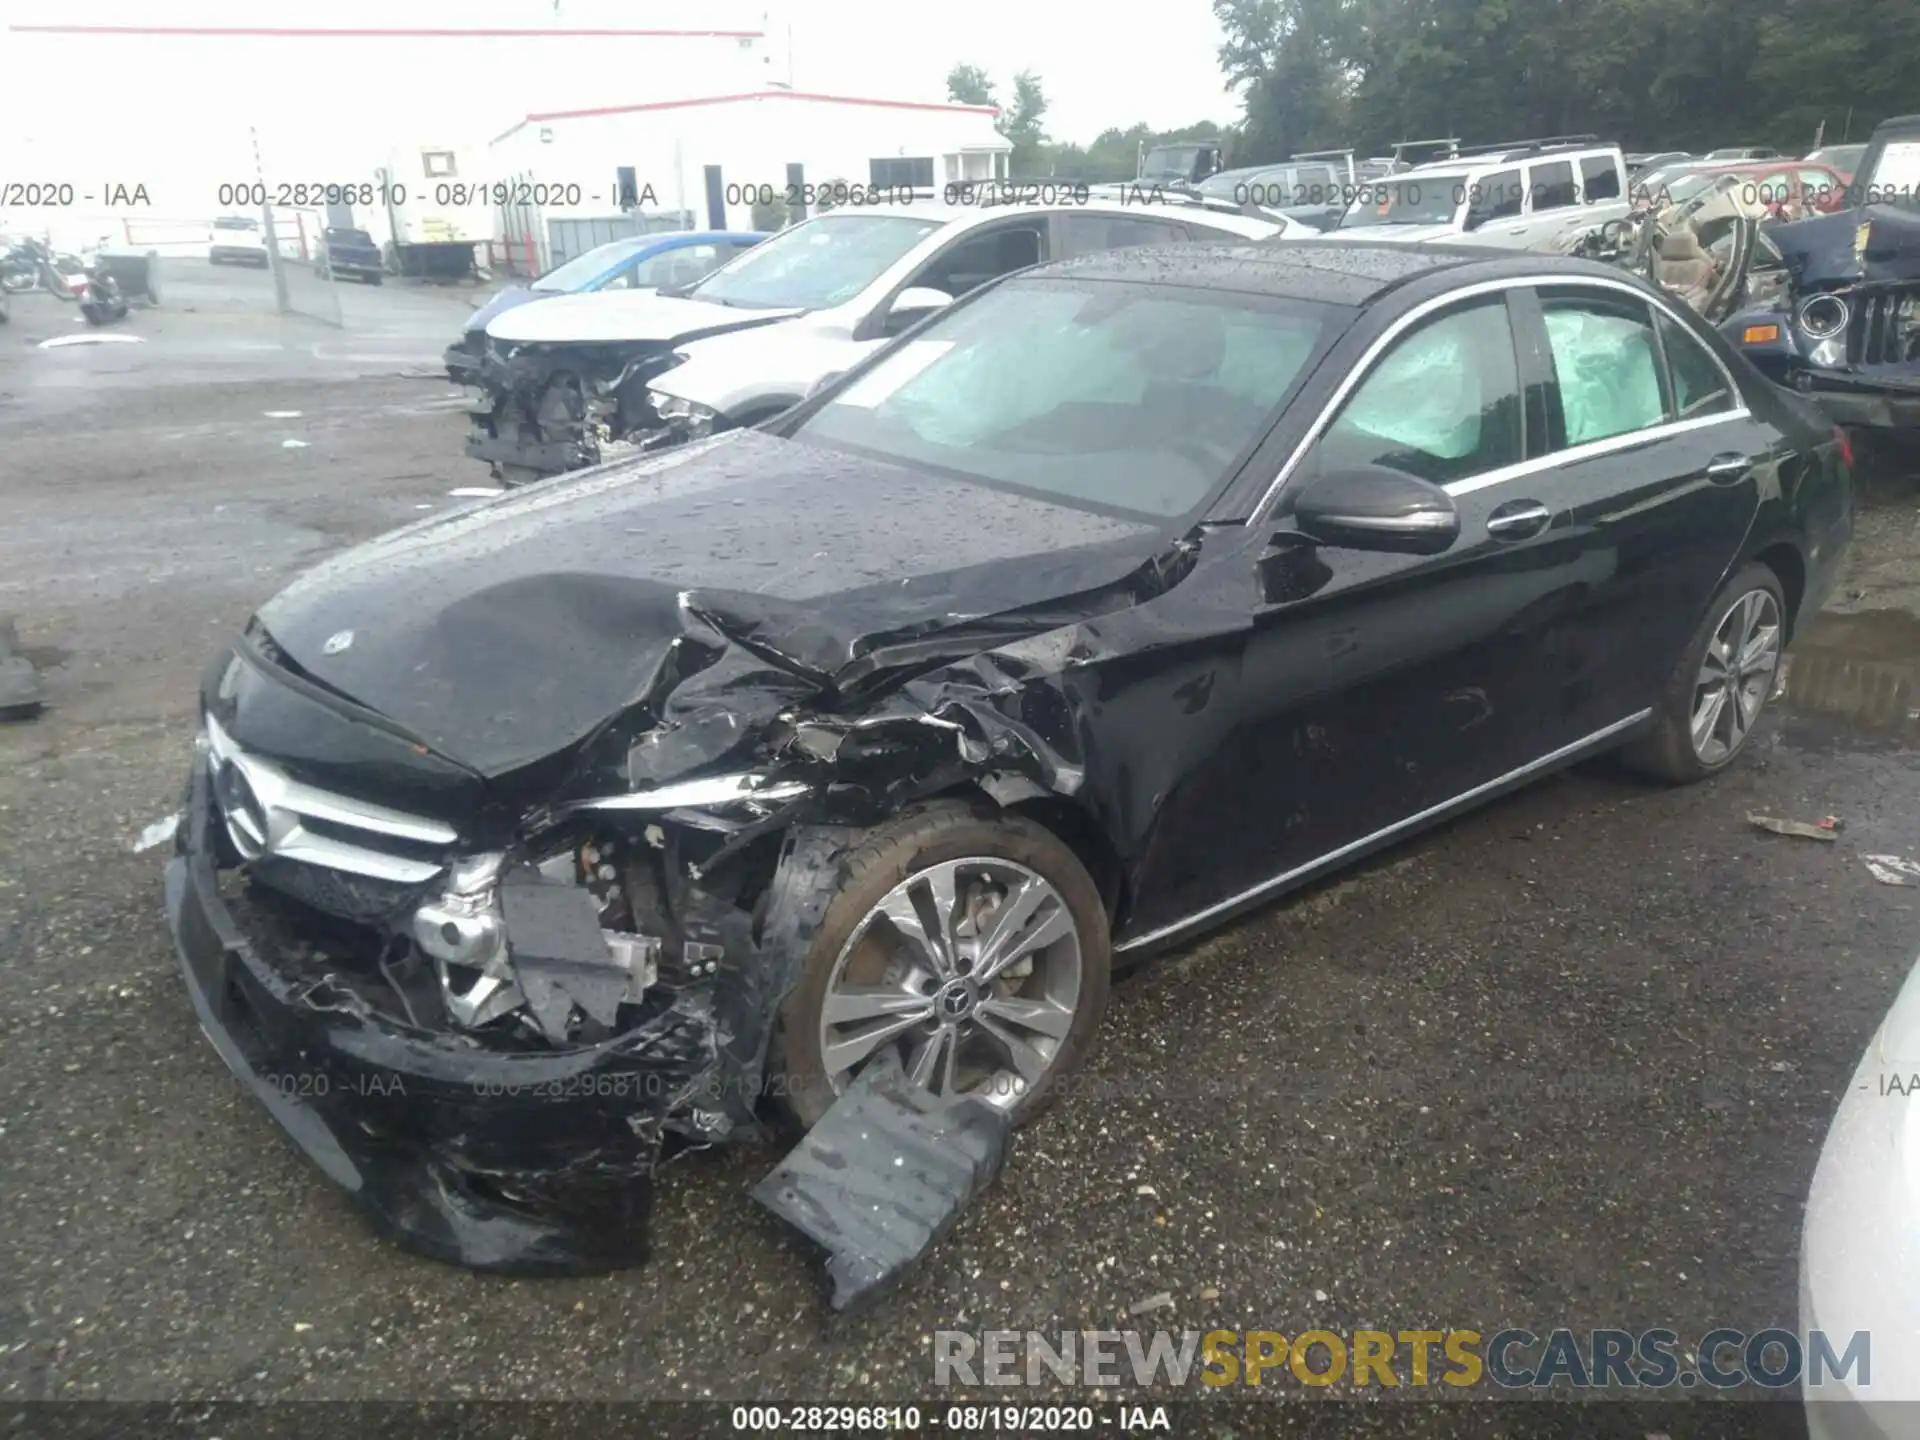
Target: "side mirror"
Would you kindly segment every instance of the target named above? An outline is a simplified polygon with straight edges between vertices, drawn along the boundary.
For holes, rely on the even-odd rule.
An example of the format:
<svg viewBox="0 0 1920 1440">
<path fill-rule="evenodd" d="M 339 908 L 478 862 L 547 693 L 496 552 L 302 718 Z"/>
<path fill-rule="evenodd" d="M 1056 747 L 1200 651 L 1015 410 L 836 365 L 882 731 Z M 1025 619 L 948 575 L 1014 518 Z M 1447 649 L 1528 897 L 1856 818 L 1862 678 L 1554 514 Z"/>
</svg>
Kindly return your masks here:
<svg viewBox="0 0 1920 1440">
<path fill-rule="evenodd" d="M 889 333 L 898 333 L 933 312 L 953 303 L 953 296 L 936 288 L 917 286 L 905 289 L 895 298 L 888 312 L 887 327 Z"/>
<path fill-rule="evenodd" d="M 1438 486 L 1385 466 L 1367 466 L 1329 473 L 1311 482 L 1295 502 L 1292 516 L 1300 532 L 1325 544 L 1350 549 L 1424 555 L 1440 554 L 1450 548 L 1461 532 L 1458 512 L 1450 495 Z"/>
</svg>

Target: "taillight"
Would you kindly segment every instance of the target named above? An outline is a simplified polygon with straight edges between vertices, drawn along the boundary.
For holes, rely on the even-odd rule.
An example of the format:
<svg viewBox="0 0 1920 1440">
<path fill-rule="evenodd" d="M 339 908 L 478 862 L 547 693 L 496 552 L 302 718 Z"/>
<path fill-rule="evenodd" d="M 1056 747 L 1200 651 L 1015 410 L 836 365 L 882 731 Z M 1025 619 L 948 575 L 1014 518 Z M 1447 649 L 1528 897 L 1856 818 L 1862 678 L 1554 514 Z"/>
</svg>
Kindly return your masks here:
<svg viewBox="0 0 1920 1440">
<path fill-rule="evenodd" d="M 1844 429 L 1836 426 L 1833 431 L 1834 442 L 1845 465 L 1850 469 L 1854 468 L 1855 462 L 1853 449 L 1850 438 Z"/>
</svg>

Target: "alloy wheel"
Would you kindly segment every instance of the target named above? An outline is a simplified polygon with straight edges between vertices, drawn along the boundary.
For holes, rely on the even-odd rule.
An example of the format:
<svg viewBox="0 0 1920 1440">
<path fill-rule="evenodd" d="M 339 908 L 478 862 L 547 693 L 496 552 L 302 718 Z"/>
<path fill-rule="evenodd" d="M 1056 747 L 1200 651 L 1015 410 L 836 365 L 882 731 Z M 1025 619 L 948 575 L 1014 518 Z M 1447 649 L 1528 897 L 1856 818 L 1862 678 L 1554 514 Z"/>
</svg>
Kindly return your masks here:
<svg viewBox="0 0 1920 1440">
<path fill-rule="evenodd" d="M 1720 621 L 1708 645 L 1696 681 L 1689 728 L 1694 753 L 1703 765 L 1722 765 L 1742 747 L 1772 689 L 1781 654 L 1781 617 L 1778 603 L 1771 592 L 1757 588 L 1735 599 Z"/>
<path fill-rule="evenodd" d="M 1025 865 L 995 857 L 968 857 L 927 866 L 892 888 L 861 920 L 836 958 L 822 1007 L 819 1040 L 823 1072 L 835 1094 L 841 1093 L 865 1064 L 891 1047 L 914 1082 L 938 1094 L 969 1093 L 1006 1108 L 1016 1105 L 1039 1085 L 1058 1057 L 1074 1022 L 1083 991 L 1082 942 L 1066 900 L 1052 883 Z"/>
</svg>

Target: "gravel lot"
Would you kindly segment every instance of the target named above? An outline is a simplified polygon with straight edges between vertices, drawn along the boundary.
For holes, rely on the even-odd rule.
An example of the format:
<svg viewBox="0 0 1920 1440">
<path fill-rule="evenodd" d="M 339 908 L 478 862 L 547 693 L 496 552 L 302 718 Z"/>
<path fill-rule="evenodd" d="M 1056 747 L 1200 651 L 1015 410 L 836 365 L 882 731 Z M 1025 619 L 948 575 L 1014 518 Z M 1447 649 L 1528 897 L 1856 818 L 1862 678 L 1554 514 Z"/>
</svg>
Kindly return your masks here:
<svg viewBox="0 0 1920 1440">
<path fill-rule="evenodd" d="M 39 351 L 33 342 L 71 326 L 50 298 L 29 297 L 0 336 L 0 615 L 12 612 L 53 693 L 44 716 L 0 731 L 0 1190 L 0 1393 L 11 1399 L 902 1398 L 929 1394 L 933 1329 L 1577 1327 L 1793 1327 L 1800 1206 L 1838 1091 L 1920 947 L 1920 892 L 1875 884 L 1859 853 L 1920 854 L 1920 655 L 1828 653 L 1736 770 L 1707 787 L 1663 792 L 1594 766 L 1541 784 L 1118 983 L 1093 1071 L 1106 1092 L 1074 1095 L 1018 1142 L 1003 1179 L 898 1295 L 865 1319 L 830 1318 L 812 1259 L 746 1198 L 772 1153 L 690 1154 L 662 1177 L 653 1264 L 604 1279 L 529 1282 L 480 1277 L 407 1256 L 370 1237 L 344 1199 L 296 1157 L 199 1035 L 178 979 L 159 903 L 162 850 L 134 853 L 135 836 L 178 803 L 200 667 L 222 638 L 298 569 L 487 482 L 459 452 L 463 422 L 432 362 L 464 310 L 459 293 L 365 291 L 345 332 L 174 289 L 129 323 L 148 343 Z M 1870 496 L 1840 609 L 1893 614 L 1862 628 L 1891 637 L 1920 610 L 1920 496 L 1893 476 Z M 1904 707 L 1862 715 L 1847 677 L 1869 662 L 1907 687 Z M 1747 812 L 1847 822 L 1832 846 L 1755 832 Z M 1171 1307 L 1129 1322 L 1128 1307 L 1162 1291 Z"/>
</svg>

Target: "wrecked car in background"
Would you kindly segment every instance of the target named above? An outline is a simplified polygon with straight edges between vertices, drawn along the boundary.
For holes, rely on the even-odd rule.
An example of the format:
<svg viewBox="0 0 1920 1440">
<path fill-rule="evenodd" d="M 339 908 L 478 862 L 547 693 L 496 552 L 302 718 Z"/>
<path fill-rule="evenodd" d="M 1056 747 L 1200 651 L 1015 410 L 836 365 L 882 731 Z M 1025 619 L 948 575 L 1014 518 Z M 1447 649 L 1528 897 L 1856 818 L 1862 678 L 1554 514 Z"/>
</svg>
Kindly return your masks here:
<svg viewBox="0 0 1920 1440">
<path fill-rule="evenodd" d="M 1847 193 L 1848 209 L 1769 229 L 1784 282 L 1769 299 L 1734 316 L 1726 328 L 1748 357 L 1773 380 L 1804 392 L 1840 423 L 1911 436 L 1920 426 L 1920 115 L 1890 119 L 1877 127 Z"/>
<path fill-rule="evenodd" d="M 1796 620 L 1829 593 L 1848 537 L 1848 473 L 1832 434 L 1804 402 L 1736 368 L 1712 331 L 1614 269 L 1553 257 L 1311 240 L 1123 249 L 1026 271 L 977 290 L 774 421 L 512 492 L 344 552 L 284 589 L 211 664 L 166 904 L 192 1003 L 209 1038 L 299 1146 L 389 1233 L 430 1254 L 478 1267 L 559 1272 L 638 1262 L 661 1147 L 755 1137 L 780 1122 L 808 1133 L 755 1194 L 833 1252 L 837 1306 L 871 1294 L 913 1261 L 993 1175 L 1010 1124 L 1035 1112 L 1090 1052 L 1115 958 L 1137 960 L 1558 767 L 1611 748 L 1672 783 L 1717 775 L 1742 754 Z"/>
<path fill-rule="evenodd" d="M 480 377 L 490 397 L 466 449 L 509 485 L 586 466 L 658 445 L 755 425 L 795 405 L 828 374 L 845 371 L 931 313 L 994 278 L 1037 263 L 1131 244 L 1269 237 L 1287 228 L 1283 218 L 1249 219 L 1232 205 L 1098 198 L 1085 185 L 1008 187 L 976 198 L 840 208 L 782 231 L 693 286 L 660 295 L 607 294 L 564 297 L 502 315 L 490 323 Z"/>
<path fill-rule="evenodd" d="M 564 260 L 527 283 L 505 285 L 475 307 L 458 338 L 443 352 L 449 376 L 457 384 L 480 385 L 480 366 L 486 350 L 488 324 L 506 311 L 561 296 L 613 290 L 658 291 L 693 284 L 713 270 L 767 238 L 766 232 L 670 231 L 618 238 Z"/>
<path fill-rule="evenodd" d="M 1779 253 L 1771 238 L 1779 227 L 1774 218 L 1785 205 L 1813 200 L 1813 193 L 1762 182 L 1738 167 L 1685 174 L 1670 185 L 1637 192 L 1630 216 L 1564 235 L 1557 248 L 1569 255 L 1615 265 L 1654 284 L 1712 324 L 1727 330 L 1729 317 L 1745 309 L 1772 303 L 1788 284 Z"/>
</svg>

